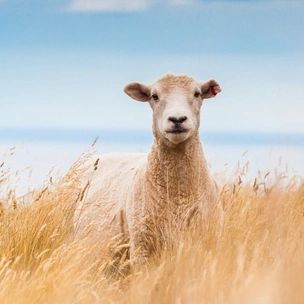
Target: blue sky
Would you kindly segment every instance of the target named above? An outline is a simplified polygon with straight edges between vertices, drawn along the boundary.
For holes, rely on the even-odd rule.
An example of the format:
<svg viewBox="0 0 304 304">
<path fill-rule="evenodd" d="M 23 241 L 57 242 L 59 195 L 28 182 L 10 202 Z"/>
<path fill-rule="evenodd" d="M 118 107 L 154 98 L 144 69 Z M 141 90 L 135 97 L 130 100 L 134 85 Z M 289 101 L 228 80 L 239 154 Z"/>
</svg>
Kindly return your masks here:
<svg viewBox="0 0 304 304">
<path fill-rule="evenodd" d="M 216 99 L 205 101 L 202 111 L 202 129 L 213 131 L 304 132 L 304 1 L 258 0 L 254 1 L 138 0 L 0 0 L 0 131 L 6 128 L 27 128 L 138 129 L 143 130 L 151 128 L 151 111 L 147 104 L 135 102 L 123 93 L 122 87 L 129 82 L 136 81 L 147 83 L 152 82 L 167 72 L 188 74 L 200 80 L 214 78 L 221 84 L 223 91 Z"/>
</svg>

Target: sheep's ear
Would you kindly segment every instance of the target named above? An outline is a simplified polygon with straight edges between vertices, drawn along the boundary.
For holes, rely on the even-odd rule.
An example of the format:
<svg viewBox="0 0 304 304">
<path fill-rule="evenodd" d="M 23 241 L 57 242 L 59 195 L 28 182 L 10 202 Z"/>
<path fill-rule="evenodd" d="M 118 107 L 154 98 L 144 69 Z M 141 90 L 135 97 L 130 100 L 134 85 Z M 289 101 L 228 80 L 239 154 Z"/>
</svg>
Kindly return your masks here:
<svg viewBox="0 0 304 304">
<path fill-rule="evenodd" d="M 201 85 L 202 97 L 203 99 L 215 97 L 220 91 L 221 93 L 221 89 L 220 85 L 214 80 L 212 79 L 205 82 L 201 82 L 200 85 Z"/>
<path fill-rule="evenodd" d="M 142 84 L 135 82 L 127 84 L 124 88 L 124 92 L 132 98 L 139 101 L 145 102 L 150 100 L 150 87 L 151 86 Z"/>
</svg>

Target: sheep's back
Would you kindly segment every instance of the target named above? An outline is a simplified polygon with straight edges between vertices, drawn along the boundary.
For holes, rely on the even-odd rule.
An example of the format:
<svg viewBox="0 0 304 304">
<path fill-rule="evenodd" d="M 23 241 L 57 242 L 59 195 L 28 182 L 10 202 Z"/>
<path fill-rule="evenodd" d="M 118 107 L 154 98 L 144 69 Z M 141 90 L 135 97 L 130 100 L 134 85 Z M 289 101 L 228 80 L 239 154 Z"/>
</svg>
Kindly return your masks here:
<svg viewBox="0 0 304 304">
<path fill-rule="evenodd" d="M 132 192 L 135 176 L 139 174 L 144 167 L 147 160 L 147 154 L 137 153 L 113 153 L 107 155 L 95 156 L 88 160 L 84 165 L 82 170 L 81 187 L 83 193 L 80 197 L 76 210 L 75 215 L 77 231 L 83 231 L 88 224 L 95 225 L 98 227 L 107 226 L 110 222 L 114 228 L 116 222 L 125 221 L 119 217 L 125 216 L 125 210 L 128 198 Z"/>
</svg>

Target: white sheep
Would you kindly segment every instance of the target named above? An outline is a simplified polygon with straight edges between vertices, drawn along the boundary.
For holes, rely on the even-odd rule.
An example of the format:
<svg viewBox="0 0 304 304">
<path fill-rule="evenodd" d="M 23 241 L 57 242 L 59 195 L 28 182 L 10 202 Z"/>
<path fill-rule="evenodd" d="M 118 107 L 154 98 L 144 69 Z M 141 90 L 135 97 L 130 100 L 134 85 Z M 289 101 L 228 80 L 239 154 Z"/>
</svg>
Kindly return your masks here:
<svg viewBox="0 0 304 304">
<path fill-rule="evenodd" d="M 126 241 L 130 241 L 130 256 L 136 255 L 136 264 L 139 268 L 148 259 L 151 254 L 168 235 L 168 223 L 175 224 L 178 229 L 188 224 L 194 213 L 198 213 L 205 217 L 209 210 L 214 207 L 218 196 L 218 187 L 209 170 L 204 154 L 198 131 L 200 123 L 200 109 L 204 99 L 213 97 L 222 90 L 215 80 L 199 82 L 185 75 L 178 75 L 168 74 L 151 84 L 147 85 L 134 82 L 125 86 L 124 91 L 132 98 L 136 100 L 149 103 L 153 111 L 153 129 L 154 141 L 149 154 L 131 153 L 116 153 L 95 157 L 86 163 L 86 169 L 81 178 L 84 190 L 79 201 L 75 215 L 75 226 L 78 234 L 83 232 L 88 224 L 96 237 L 100 238 L 106 233 L 119 234 L 124 235 Z"/>
</svg>

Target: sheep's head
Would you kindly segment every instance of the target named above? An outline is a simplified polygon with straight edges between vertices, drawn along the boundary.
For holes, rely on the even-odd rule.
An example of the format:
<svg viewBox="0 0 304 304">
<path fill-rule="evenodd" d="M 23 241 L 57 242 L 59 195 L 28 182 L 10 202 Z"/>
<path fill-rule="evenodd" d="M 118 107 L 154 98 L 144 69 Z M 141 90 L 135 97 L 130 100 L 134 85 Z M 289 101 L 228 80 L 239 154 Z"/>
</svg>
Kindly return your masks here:
<svg viewBox="0 0 304 304">
<path fill-rule="evenodd" d="M 204 82 L 199 82 L 185 75 L 178 75 L 168 74 L 151 84 L 146 85 L 135 82 L 125 85 L 124 92 L 132 98 L 139 101 L 148 102 L 153 110 L 153 129 L 154 135 L 176 145 L 186 140 L 198 131 L 200 120 L 200 110 L 203 99 L 213 97 L 222 90 L 219 85 L 215 80 L 211 80 Z"/>
</svg>

